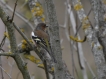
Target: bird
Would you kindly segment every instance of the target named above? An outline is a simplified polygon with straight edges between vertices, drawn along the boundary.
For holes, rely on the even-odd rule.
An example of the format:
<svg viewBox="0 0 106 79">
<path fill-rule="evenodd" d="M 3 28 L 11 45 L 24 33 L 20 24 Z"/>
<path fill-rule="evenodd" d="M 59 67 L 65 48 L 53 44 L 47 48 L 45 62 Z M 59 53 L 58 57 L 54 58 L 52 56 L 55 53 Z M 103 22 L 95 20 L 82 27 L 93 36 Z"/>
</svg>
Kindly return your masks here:
<svg viewBox="0 0 106 79">
<path fill-rule="evenodd" d="M 32 39 L 34 42 L 36 46 L 40 46 L 47 51 L 53 60 L 55 63 L 56 61 L 56 60 L 51 49 L 50 40 L 48 33 L 47 34 L 46 30 L 48 26 L 44 23 L 38 23 L 38 24 L 35 28 L 31 33 Z"/>
</svg>

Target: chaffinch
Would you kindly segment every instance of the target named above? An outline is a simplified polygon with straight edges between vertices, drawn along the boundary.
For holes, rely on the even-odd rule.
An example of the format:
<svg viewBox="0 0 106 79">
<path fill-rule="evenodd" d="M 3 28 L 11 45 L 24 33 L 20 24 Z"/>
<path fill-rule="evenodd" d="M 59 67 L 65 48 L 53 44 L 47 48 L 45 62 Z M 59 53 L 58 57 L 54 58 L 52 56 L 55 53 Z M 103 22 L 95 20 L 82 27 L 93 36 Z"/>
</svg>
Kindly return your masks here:
<svg viewBox="0 0 106 79">
<path fill-rule="evenodd" d="M 42 47 L 43 48 L 48 52 L 51 57 L 52 59 L 53 57 L 53 61 L 56 62 L 55 58 L 54 57 L 52 50 L 51 52 L 51 47 L 49 41 L 50 40 L 49 37 L 48 32 L 47 34 L 46 29 L 48 26 L 47 27 L 45 23 L 39 23 L 32 33 L 31 32 L 32 38 L 32 39 L 36 45 L 37 47 L 37 45 Z"/>
</svg>

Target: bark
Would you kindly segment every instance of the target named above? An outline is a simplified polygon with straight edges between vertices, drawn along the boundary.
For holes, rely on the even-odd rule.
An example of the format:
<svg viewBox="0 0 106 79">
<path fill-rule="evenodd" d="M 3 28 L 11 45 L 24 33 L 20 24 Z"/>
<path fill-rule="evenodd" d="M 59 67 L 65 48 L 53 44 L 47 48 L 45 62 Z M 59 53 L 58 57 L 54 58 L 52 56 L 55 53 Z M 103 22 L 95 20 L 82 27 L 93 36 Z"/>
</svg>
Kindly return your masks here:
<svg viewBox="0 0 106 79">
<path fill-rule="evenodd" d="M 90 0 L 92 5 L 92 7 L 95 17 L 95 29 L 97 37 L 99 41 L 103 48 L 103 52 L 105 60 L 106 62 L 106 40 L 105 42 L 106 38 L 106 27 L 105 14 L 106 5 L 104 4 L 103 3 L 101 0 Z M 105 74 L 106 76 L 106 73 L 103 73 L 103 71 L 101 68 L 102 71 L 97 71 L 99 72 L 98 77 L 101 76 L 102 78 L 100 79 L 105 79 L 106 78 Z M 105 70 L 105 72 L 106 72 L 106 71 Z M 103 76 L 103 74 L 104 74 L 104 75 Z"/>
<path fill-rule="evenodd" d="M 63 74 L 65 74 L 63 66 L 62 57 L 62 53 L 60 45 L 59 31 L 59 27 L 56 15 L 55 7 L 53 1 L 54 0 L 45 0 L 46 3 L 45 4 L 47 9 L 49 22 L 49 32 L 51 47 L 57 62 L 55 65 L 55 79 L 65 79 L 65 75 Z"/>
<path fill-rule="evenodd" d="M 94 57 L 97 69 L 98 79 L 106 79 L 106 64 L 103 52 L 103 49 L 98 40 L 97 34 L 95 33 L 97 33 L 96 30 L 93 29 L 90 24 L 89 20 L 85 14 L 83 7 L 80 1 L 78 0 L 72 0 L 73 2 L 74 8 L 77 12 L 79 18 L 82 23 L 83 28 L 86 35 L 88 41 L 91 47 Z"/>
<path fill-rule="evenodd" d="M 106 40 L 105 42 L 106 39 L 106 35 L 105 37 L 106 33 L 106 27 L 105 14 L 105 8 L 106 8 L 101 1 L 102 0 L 91 0 L 92 8 L 95 15 L 95 28 L 98 38 L 99 41 L 103 48 L 103 51 L 105 59 L 106 61 Z"/>
<path fill-rule="evenodd" d="M 30 79 L 30 77 L 29 73 L 27 69 L 27 67 L 23 61 L 21 59 L 18 53 L 19 53 L 17 50 L 16 38 L 15 37 L 13 22 L 12 24 L 11 22 L 7 20 L 8 16 L 4 10 L 3 10 L 1 6 L 0 7 L 0 16 L 2 20 L 6 26 L 8 31 L 10 43 L 11 48 L 11 52 L 15 54 L 13 57 L 16 62 L 17 65 L 19 69 L 23 75 L 23 78 L 26 79 Z"/>
<path fill-rule="evenodd" d="M 86 68 L 84 60 L 84 54 L 82 44 L 79 42 L 77 43 L 78 47 L 77 45 L 78 58 L 80 67 L 82 71 L 83 77 L 83 79 L 88 79 L 87 74 Z M 74 36 L 77 32 L 77 36 L 80 41 L 81 39 L 79 32 L 78 34 L 76 29 L 77 25 L 77 22 L 76 24 L 75 19 L 73 11 L 71 8 L 71 5 L 70 5 L 68 0 L 67 1 L 67 9 L 68 13 L 70 16 L 70 21 L 72 25 L 72 30 L 73 28 Z M 71 39 L 71 41 L 72 41 L 72 40 Z"/>
<path fill-rule="evenodd" d="M 55 66 L 56 67 L 55 70 L 55 74 L 54 74 L 56 79 L 63 79 L 61 78 L 66 79 L 73 79 L 73 75 L 72 77 L 69 72 L 65 63 L 63 65 L 61 50 L 60 44 L 59 33 L 59 29 L 58 24 L 56 18 L 56 16 L 53 3 L 49 3 L 51 4 L 47 3 L 50 2 L 51 1 L 46 1 L 46 4 L 48 4 L 50 7 L 49 15 L 47 16 L 50 16 L 49 19 L 53 19 L 54 20 L 50 20 L 50 29 L 52 30 L 49 30 L 53 32 L 48 36 L 54 36 L 49 38 L 52 39 L 51 42 L 52 46 L 51 44 L 52 47 L 50 47 L 54 50 L 52 51 L 55 52 L 55 55 L 53 56 L 57 57 L 57 62 Z M 45 19 L 44 17 L 44 13 L 43 13 L 40 15 L 36 16 L 37 11 L 36 10 L 34 11 L 33 12 L 34 8 L 39 7 L 39 12 L 41 8 L 42 9 L 43 9 L 41 3 L 40 4 L 38 0 L 29 0 L 29 2 L 28 2 L 31 12 L 32 12 L 35 25 L 36 25 L 40 22 L 44 22 L 45 24 L 45 20 L 41 20 L 42 18 Z M 43 51 L 45 55 L 43 55 L 43 58 L 48 58 L 46 54 L 46 50 L 45 52 Z M 52 63 L 51 63 L 47 61 L 47 63 L 49 63 L 48 67 L 52 65 L 53 64 L 53 67 L 55 63 Z M 65 75 L 65 78 L 62 77 L 64 77 L 63 74 Z M 50 8 L 53 7 L 52 9 Z M 52 16 L 53 14 L 53 18 Z M 40 53 L 42 53 L 41 51 Z"/>
<path fill-rule="evenodd" d="M 28 1 L 29 7 L 33 16 L 33 18 L 35 26 L 36 27 L 38 23 L 44 22 L 45 24 L 45 20 L 43 8 L 40 2 L 38 1 L 40 0 L 30 0 Z M 35 10 L 36 8 L 37 10 Z M 40 9 L 38 9 L 38 8 L 39 8 Z"/>
</svg>

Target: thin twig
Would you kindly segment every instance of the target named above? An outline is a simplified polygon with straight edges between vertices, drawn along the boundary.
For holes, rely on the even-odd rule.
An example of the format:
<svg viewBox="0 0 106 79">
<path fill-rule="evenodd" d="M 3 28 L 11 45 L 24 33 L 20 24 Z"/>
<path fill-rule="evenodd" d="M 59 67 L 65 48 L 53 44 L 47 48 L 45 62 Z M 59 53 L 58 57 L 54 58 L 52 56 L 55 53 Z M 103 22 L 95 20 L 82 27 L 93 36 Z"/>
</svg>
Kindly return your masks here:
<svg viewBox="0 0 106 79">
<path fill-rule="evenodd" d="M 2 79 L 4 79 L 3 72 L 1 68 L 1 71 Z M 2 68 L 2 63 L 1 56 L 0 57 L 0 65 Z"/>
<path fill-rule="evenodd" d="M 18 55 L 19 51 L 17 51 L 17 48 L 16 37 L 14 33 L 14 27 L 12 23 L 8 21 L 7 22 L 8 13 L 7 15 L 5 11 L 0 5 L 0 9 L 1 13 L 0 11 L 0 16 L 3 22 L 6 26 L 8 31 L 8 34 L 10 38 L 10 42 L 11 50 L 12 54 L 15 54 L 15 56 L 13 57 L 16 62 L 17 65 L 19 70 L 20 70 L 24 79 L 30 79 L 30 76 L 27 68 L 26 67 L 26 66 L 22 60 L 21 59 L 19 53 Z M 11 55 L 11 54 L 10 53 L 10 55 Z"/>
<path fill-rule="evenodd" d="M 4 36 L 1 42 L 0 47 L 1 48 L 2 48 L 5 42 L 6 36 Z"/>
<path fill-rule="evenodd" d="M 0 51 L 1 49 L 4 53 L 5 51 L 1 48 L 4 46 L 5 42 L 6 36 L 4 36 L 0 44 Z M 3 72 L 1 68 L 1 71 L 2 79 L 4 79 Z M 2 63 L 1 56 L 0 57 L 0 65 L 2 68 Z M 6 26 L 5 28 L 5 33 L 6 31 Z"/>
<path fill-rule="evenodd" d="M 90 66 L 85 57 L 84 60 L 90 71 L 94 79 L 97 79 L 96 76 Z"/>
<path fill-rule="evenodd" d="M 23 34 L 20 30 L 18 26 L 16 26 L 16 25 L 13 21 L 13 25 L 15 28 L 26 41 L 28 44 L 31 50 L 32 48 L 43 61 L 42 56 L 36 48 L 36 47 L 29 42 L 28 39 L 25 34 Z"/>
<path fill-rule="evenodd" d="M 34 29 L 33 25 L 28 21 L 30 20 L 28 20 L 22 16 L 17 12 L 15 12 L 15 15 L 19 17 L 21 19 L 27 24 L 31 27 L 32 31 Z M 1 3 L 5 5 L 7 9 L 9 9 L 12 13 L 13 11 L 13 9 L 2 0 L 0 0 Z"/>
<path fill-rule="evenodd" d="M 12 75 L 13 67 L 15 63 L 14 59 L 11 65 L 10 75 Z"/>
<path fill-rule="evenodd" d="M 1 49 L 4 53 L 4 50 L 1 48 L 4 46 L 5 42 L 6 36 L 3 36 L 3 38 L 0 44 L 0 51 Z M 6 26 L 5 28 L 5 33 L 6 31 Z"/>
<path fill-rule="evenodd" d="M 78 25 L 80 26 L 78 27 L 76 32 L 74 36 L 78 36 L 77 35 L 82 25 L 82 23 Z M 89 16 L 92 10 L 92 8 L 91 8 L 88 13 L 87 16 Z M 90 21 L 90 23 L 92 27 L 93 28 L 92 24 L 91 23 Z"/>
<path fill-rule="evenodd" d="M 88 17 L 89 16 L 86 16 L 85 12 L 83 8 L 84 7 L 82 7 L 78 9 L 77 7 L 79 7 L 79 5 L 81 6 L 83 6 L 81 2 L 82 1 L 76 0 L 72 0 L 73 6 L 74 6 L 78 5 L 76 8 L 77 9 L 75 9 L 78 15 L 80 21 L 81 23 L 83 19 L 84 20 L 82 26 L 83 24 L 84 29 L 83 29 L 88 40 L 88 42 L 90 45 L 92 52 L 93 52 L 96 65 L 97 69 L 98 77 L 98 79 L 104 79 L 106 76 L 105 77 L 106 73 L 103 71 L 106 71 L 106 67 L 105 69 L 106 65 L 105 63 L 106 63 L 103 52 L 103 49 L 102 48 L 98 49 L 100 46 L 101 48 L 101 45 L 96 34 L 96 33 L 90 24 Z M 85 24 L 87 24 L 86 28 L 85 25 Z M 93 42 L 93 46 L 92 44 Z"/>
<path fill-rule="evenodd" d="M 12 17 L 11 22 L 13 21 L 16 8 L 18 0 L 16 0 L 16 1 L 13 13 Z"/>
<path fill-rule="evenodd" d="M 10 79 L 12 79 L 11 76 L 7 73 L 5 69 L 0 66 L 1 69 L 7 74 Z"/>
<path fill-rule="evenodd" d="M 72 74 L 74 77 L 74 73 L 75 65 L 74 60 L 73 47 L 71 41 L 69 41 L 70 43 L 70 47 L 71 55 L 72 67 Z M 69 5 L 69 0 L 67 0 L 66 3 L 66 10 L 67 14 L 65 14 L 68 15 L 68 11 L 67 11 L 70 6 Z M 69 28 L 68 33 L 68 38 L 70 33 L 70 31 L 71 33 L 69 25 L 67 24 L 68 27 L 66 28 Z M 67 16 L 67 20 L 68 20 L 68 16 Z M 70 40 L 70 39 L 69 38 L 69 40 Z"/>
<path fill-rule="evenodd" d="M 5 52 L 5 50 L 1 48 L 0 47 L 0 51 Z"/>
<path fill-rule="evenodd" d="M 15 28 L 20 34 L 27 42 L 30 47 L 32 47 L 31 43 L 29 42 L 27 37 L 26 37 L 24 33 L 22 33 L 17 25 L 13 22 L 13 25 Z"/>
<path fill-rule="evenodd" d="M 72 75 L 75 76 L 74 73 L 75 66 L 74 59 L 73 47 L 71 43 L 70 44 L 71 53 L 72 65 Z"/>
<path fill-rule="evenodd" d="M 75 66 L 75 72 L 78 79 L 80 79 L 78 72 L 76 65 Z M 75 79 L 76 79 L 76 78 L 75 77 Z"/>
<path fill-rule="evenodd" d="M 17 11 L 18 11 L 24 7 L 27 3 L 25 0 L 25 3 L 20 7 L 19 7 Z"/>
<path fill-rule="evenodd" d="M 45 71 L 47 79 L 50 79 L 49 75 L 48 68 L 46 60 L 44 60 L 43 64 L 44 62 Z"/>
<path fill-rule="evenodd" d="M 83 74 L 83 78 L 86 79 L 88 79 L 87 76 L 86 70 L 83 58 L 84 56 L 83 57 L 83 52 L 81 43 L 78 43 L 78 50 L 80 51 L 76 51 L 79 53 L 79 57 L 81 68 Z M 71 11 L 71 7 L 70 4 L 67 4 L 68 6 L 67 10 L 68 9 L 69 16 L 70 14 L 70 19 L 72 26 L 72 28 L 75 35 L 76 32 L 76 27 L 75 29 L 76 25 L 75 19 L 72 9 Z M 80 38 L 79 33 L 78 35 L 79 40 Z M 69 3 L 70 2 L 68 2 L 68 3 Z M 67 0 L 67 1 L 68 1 L 68 0 Z"/>
<path fill-rule="evenodd" d="M 6 53 L 3 52 L 2 54 L 0 51 L 0 56 L 14 56 L 16 54 L 10 53 L 12 54 L 9 53 L 4 52 Z"/>
</svg>

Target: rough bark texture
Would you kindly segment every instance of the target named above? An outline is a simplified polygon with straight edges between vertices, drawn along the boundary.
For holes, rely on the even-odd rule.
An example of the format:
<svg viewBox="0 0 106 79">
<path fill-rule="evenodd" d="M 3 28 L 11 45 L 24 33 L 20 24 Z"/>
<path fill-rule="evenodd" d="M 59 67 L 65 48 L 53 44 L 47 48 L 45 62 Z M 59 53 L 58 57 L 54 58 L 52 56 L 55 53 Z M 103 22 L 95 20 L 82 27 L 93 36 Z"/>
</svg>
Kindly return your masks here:
<svg viewBox="0 0 106 79">
<path fill-rule="evenodd" d="M 95 17 L 95 29 L 97 32 L 98 39 L 103 48 L 103 51 L 105 58 L 106 61 L 106 40 L 105 42 L 106 38 L 106 25 L 105 16 L 105 12 L 106 4 L 104 7 L 103 4 L 101 1 L 102 0 L 91 0 L 92 7 Z"/>
<path fill-rule="evenodd" d="M 38 23 L 44 22 L 45 24 L 45 18 L 43 8 L 40 2 L 38 1 L 40 0 L 30 0 L 28 1 L 29 7 L 33 16 L 33 18 L 35 26 L 36 27 Z M 35 10 L 36 9 L 38 10 Z"/>
<path fill-rule="evenodd" d="M 106 63 L 104 58 L 103 49 L 98 40 L 97 35 L 96 33 L 98 33 L 94 30 L 93 30 L 89 22 L 89 20 L 85 14 L 83 7 L 80 1 L 78 0 L 72 0 L 73 2 L 74 8 L 77 12 L 79 18 L 82 23 L 83 29 L 84 27 L 84 31 L 86 35 L 88 41 L 90 45 L 91 46 L 95 61 L 97 68 L 98 79 L 106 79 Z"/>
<path fill-rule="evenodd" d="M 59 27 L 56 15 L 55 7 L 53 1 L 54 0 L 45 0 L 46 4 L 45 4 L 47 9 L 49 22 L 49 28 L 50 26 L 49 30 L 49 33 L 51 45 L 52 50 L 57 61 L 57 63 L 55 65 L 55 79 L 65 79 L 64 71 L 63 66 L 62 57 L 62 53 L 60 45 L 59 31 Z"/>
<path fill-rule="evenodd" d="M 2 20 L 7 27 L 8 32 L 9 36 L 10 44 L 11 48 L 11 52 L 15 54 L 15 56 L 13 57 L 15 60 L 18 67 L 22 73 L 23 74 L 23 78 L 26 79 L 30 79 L 30 76 L 28 70 L 27 72 L 27 68 L 25 64 L 21 59 L 19 55 L 20 54 L 16 54 L 18 53 L 17 48 L 16 40 L 14 30 L 13 23 L 12 23 L 7 20 L 7 16 L 5 12 L 3 10 L 1 6 L 0 7 L 0 16 Z"/>
<path fill-rule="evenodd" d="M 105 55 L 105 62 L 106 60 L 106 4 L 102 4 L 104 3 L 100 0 L 99 1 L 99 11 L 98 9 L 99 17 L 98 15 L 99 23 L 99 33 L 98 38 L 100 42 L 103 47 L 104 57 Z"/>
<path fill-rule="evenodd" d="M 105 13 L 106 5 L 103 4 L 103 2 L 101 0 L 91 0 L 91 4 L 92 4 L 93 11 L 95 16 L 95 26 L 96 28 L 95 29 L 96 31 L 98 39 L 103 48 L 103 53 L 105 58 L 105 61 L 106 61 L 106 21 L 105 20 L 106 17 L 105 17 L 106 14 L 105 14 L 106 12 Z M 102 74 L 101 74 L 102 72 L 99 71 L 100 72 L 100 74 L 98 74 L 98 77 L 100 75 L 102 76 Z M 106 78 L 106 76 L 103 76 L 103 78 L 102 79 L 105 79 Z M 106 75 L 106 73 L 103 74 Z M 105 71 L 106 72 L 106 71 Z"/>
</svg>

